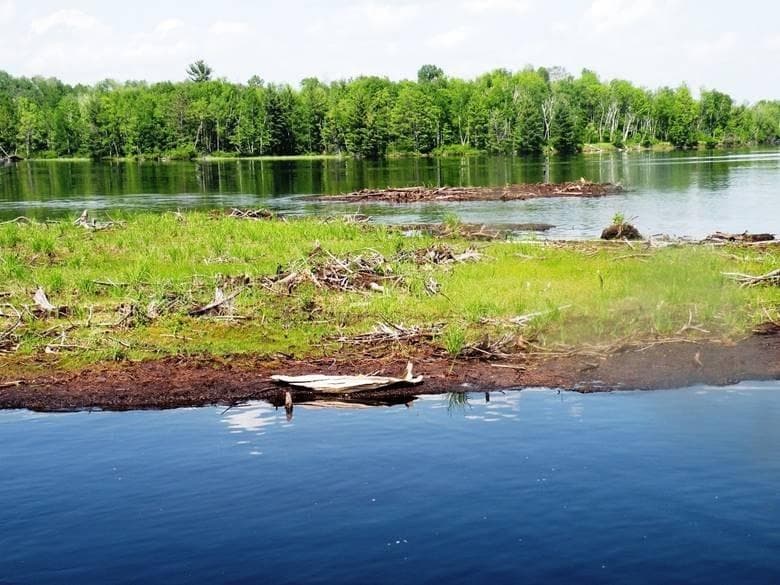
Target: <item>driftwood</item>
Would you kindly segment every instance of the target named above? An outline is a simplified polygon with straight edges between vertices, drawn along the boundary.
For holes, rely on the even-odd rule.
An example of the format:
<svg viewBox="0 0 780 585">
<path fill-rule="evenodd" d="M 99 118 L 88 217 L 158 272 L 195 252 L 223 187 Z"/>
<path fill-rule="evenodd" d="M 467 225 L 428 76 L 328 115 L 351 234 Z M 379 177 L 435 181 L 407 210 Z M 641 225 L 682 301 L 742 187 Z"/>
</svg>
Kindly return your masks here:
<svg viewBox="0 0 780 585">
<path fill-rule="evenodd" d="M 765 274 L 757 276 L 739 273 L 723 273 L 723 275 L 739 283 L 741 287 L 750 287 L 764 284 L 780 286 L 780 269 L 776 269 Z"/>
<path fill-rule="evenodd" d="M 277 382 L 326 394 L 347 394 L 364 391 L 369 391 L 399 385 L 417 385 L 423 382 L 423 376 L 413 376 L 413 367 L 411 361 L 407 366 L 406 374 L 403 378 L 355 375 L 339 376 L 315 374 L 299 376 L 272 375 L 271 379 Z"/>
<path fill-rule="evenodd" d="M 107 221 L 99 221 L 94 218 L 90 219 L 88 210 L 85 209 L 79 217 L 74 221 L 74 225 L 93 231 L 98 231 L 108 229 L 119 226 L 123 226 L 124 222 L 115 221 L 111 220 Z"/>
<path fill-rule="evenodd" d="M 444 265 L 471 262 L 480 261 L 484 256 L 474 248 L 469 248 L 462 252 L 457 252 L 451 247 L 445 244 L 429 246 L 428 248 L 418 249 L 401 252 L 396 257 L 397 262 L 411 262 L 421 265 Z"/>
<path fill-rule="evenodd" d="M 751 234 L 746 231 L 741 234 L 736 234 L 718 231 L 706 237 L 704 241 L 721 242 L 737 242 L 752 243 L 774 241 L 776 237 L 772 234 L 766 233 Z"/>
<path fill-rule="evenodd" d="M 234 299 L 246 289 L 242 288 L 228 295 L 225 295 L 221 288 L 217 287 L 215 290 L 215 296 L 213 301 L 207 305 L 196 308 L 189 311 L 187 315 L 194 316 L 201 316 L 221 309 L 228 305 Z"/>
<path fill-rule="evenodd" d="M 39 286 L 36 290 L 33 296 L 33 301 L 35 302 L 36 308 L 34 312 L 37 316 L 55 316 L 59 317 L 68 315 L 70 311 L 68 306 L 54 306 L 49 300 L 43 288 Z"/>
<path fill-rule="evenodd" d="M 581 181 L 555 184 L 548 183 L 509 185 L 502 187 L 442 187 L 434 188 L 422 186 L 404 187 L 389 187 L 385 189 L 365 189 L 347 194 L 335 196 L 320 196 L 319 200 L 353 202 L 380 201 L 395 203 L 408 203 L 432 201 L 438 202 L 457 201 L 484 201 L 495 200 L 504 201 L 556 197 L 600 197 L 624 191 L 621 185 L 608 183 L 594 183 L 581 178 Z"/>
</svg>

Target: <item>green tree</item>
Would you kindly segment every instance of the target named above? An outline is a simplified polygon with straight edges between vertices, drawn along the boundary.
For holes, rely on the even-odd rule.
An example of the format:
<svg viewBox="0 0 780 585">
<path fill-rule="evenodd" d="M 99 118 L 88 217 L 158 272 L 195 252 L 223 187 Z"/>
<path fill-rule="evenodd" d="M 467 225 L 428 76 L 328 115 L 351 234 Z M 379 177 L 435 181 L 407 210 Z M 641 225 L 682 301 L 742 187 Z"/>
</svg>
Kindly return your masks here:
<svg viewBox="0 0 780 585">
<path fill-rule="evenodd" d="M 567 155 L 576 153 L 579 149 L 580 145 L 576 132 L 576 123 L 570 105 L 566 102 L 562 102 L 559 107 L 552 130 L 552 139 L 553 147 L 561 154 Z"/>
<path fill-rule="evenodd" d="M 188 78 L 194 82 L 198 83 L 208 81 L 210 80 L 213 72 L 211 67 L 207 65 L 203 59 L 196 61 L 188 66 L 187 71 Z"/>
<path fill-rule="evenodd" d="M 418 83 L 421 84 L 432 83 L 444 80 L 444 72 L 440 67 L 430 64 L 424 64 L 418 71 Z"/>
<path fill-rule="evenodd" d="M 45 119 L 40 107 L 37 103 L 25 97 L 21 97 L 16 100 L 17 136 L 17 141 L 24 149 L 27 157 L 39 150 L 44 146 L 43 140 L 46 135 L 46 130 Z"/>
<path fill-rule="evenodd" d="M 402 151 L 418 153 L 429 153 L 436 147 L 437 137 L 437 122 L 439 118 L 439 111 L 431 96 L 425 93 L 419 85 L 408 83 L 402 87 L 395 101 L 391 116 L 392 122 L 392 133 L 395 139 L 397 147 Z"/>
</svg>

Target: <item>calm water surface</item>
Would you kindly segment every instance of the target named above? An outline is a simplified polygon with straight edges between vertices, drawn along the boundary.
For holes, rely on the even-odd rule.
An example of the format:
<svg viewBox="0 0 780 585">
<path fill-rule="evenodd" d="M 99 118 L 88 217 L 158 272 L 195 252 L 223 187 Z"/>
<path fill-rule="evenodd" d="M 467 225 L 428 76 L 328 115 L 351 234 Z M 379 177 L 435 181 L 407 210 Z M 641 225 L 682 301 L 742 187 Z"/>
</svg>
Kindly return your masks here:
<svg viewBox="0 0 780 585">
<path fill-rule="evenodd" d="M 291 422 L 269 405 L 257 404 L 225 411 L 214 408 L 154 412 L 47 414 L 0 411 L 0 584 L 213 583 L 729 583 L 780 583 L 780 387 L 777 382 L 673 391 L 582 396 L 541 391 L 471 396 L 468 405 L 443 397 L 426 397 L 406 406 L 357 410 L 296 408 Z"/>
<path fill-rule="evenodd" d="M 25 215 L 44 217 L 78 213 L 85 208 L 115 210 L 202 208 L 233 206 L 267 206 L 292 214 L 327 214 L 361 211 L 388 223 L 439 221 L 446 212 L 458 213 L 464 221 L 484 223 L 515 223 L 542 222 L 556 225 L 550 237 L 591 237 L 597 235 L 617 210 L 633 218 L 644 232 L 702 236 L 717 230 L 780 232 L 780 149 L 701 153 L 627 153 L 584 155 L 569 159 L 527 159 L 498 157 L 367 161 L 341 160 L 277 161 L 236 161 L 205 163 L 137 163 L 35 162 L 0 168 L 0 219 Z M 306 195 L 333 194 L 369 187 L 420 185 L 495 185 L 543 181 L 547 175 L 554 182 L 587 178 L 594 181 L 622 182 L 630 191 L 618 196 L 594 200 L 556 199 L 546 201 L 399 205 L 374 204 L 362 206 L 313 202 Z"/>
</svg>

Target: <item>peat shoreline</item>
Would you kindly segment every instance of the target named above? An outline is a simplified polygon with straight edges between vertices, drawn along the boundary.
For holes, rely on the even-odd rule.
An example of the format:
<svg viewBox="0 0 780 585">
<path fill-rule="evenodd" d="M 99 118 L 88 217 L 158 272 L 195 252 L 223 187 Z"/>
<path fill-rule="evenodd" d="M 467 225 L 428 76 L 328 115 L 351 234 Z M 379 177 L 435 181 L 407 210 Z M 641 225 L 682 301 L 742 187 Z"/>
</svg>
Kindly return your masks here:
<svg viewBox="0 0 780 585">
<path fill-rule="evenodd" d="M 45 412 L 97 409 L 115 411 L 220 405 L 231 406 L 251 400 L 266 400 L 278 406 L 284 405 L 286 391 L 290 390 L 294 403 L 321 399 L 356 404 L 397 404 L 412 401 L 416 395 L 545 387 L 589 393 L 622 390 L 643 390 L 677 388 L 699 384 L 726 385 L 748 380 L 780 380 L 780 327 L 769 323 L 756 333 L 736 343 L 700 342 L 684 340 L 635 344 L 603 354 L 585 351 L 547 356 L 519 356 L 499 361 L 460 359 L 454 360 L 445 353 L 430 346 L 401 347 L 380 357 L 349 353 L 307 360 L 287 357 L 170 358 L 95 366 L 72 372 L 55 370 L 44 375 L 28 374 L 16 379 L 0 375 L 0 409 L 26 409 Z M 306 373 L 339 374 L 376 373 L 396 375 L 402 372 L 408 359 L 414 363 L 416 373 L 424 376 L 423 384 L 412 387 L 398 387 L 343 396 L 321 395 L 280 386 L 269 379 L 272 374 L 302 374 Z M 42 372 L 48 367 L 44 358 L 39 365 Z"/>
</svg>

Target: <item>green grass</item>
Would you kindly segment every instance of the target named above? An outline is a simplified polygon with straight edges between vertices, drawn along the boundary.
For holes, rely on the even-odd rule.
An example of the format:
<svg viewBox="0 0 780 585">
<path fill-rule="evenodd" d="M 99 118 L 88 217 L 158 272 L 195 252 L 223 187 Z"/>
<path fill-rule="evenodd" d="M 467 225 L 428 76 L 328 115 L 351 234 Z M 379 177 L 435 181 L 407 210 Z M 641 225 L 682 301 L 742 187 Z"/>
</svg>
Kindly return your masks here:
<svg viewBox="0 0 780 585">
<path fill-rule="evenodd" d="M 772 287 L 741 288 L 723 276 L 723 272 L 765 273 L 778 266 L 778 252 L 691 246 L 640 252 L 650 256 L 624 257 L 638 252 L 621 245 L 574 244 L 557 247 L 532 242 L 479 244 L 486 258 L 477 263 L 433 267 L 393 261 L 398 251 L 426 247 L 435 242 L 428 236 L 407 237 L 391 229 L 314 220 L 250 222 L 196 212 L 182 216 L 145 214 L 124 217 L 125 227 L 91 233 L 68 223 L 0 226 L 0 300 L 7 316 L 15 306 L 25 317 L 18 333 L 19 350 L 0 358 L 0 367 L 26 367 L 45 355 L 47 345 L 57 343 L 64 330 L 68 349 L 51 358 L 64 369 L 106 360 L 184 355 L 270 354 L 280 352 L 302 356 L 324 355 L 337 350 L 332 335 L 365 333 L 381 320 L 408 325 L 447 323 L 437 343 L 453 355 L 497 326 L 483 324 L 483 319 L 505 319 L 534 312 L 545 312 L 527 324 L 522 334 L 543 344 L 611 343 L 624 338 L 645 339 L 675 335 L 689 320 L 719 338 L 735 338 L 746 334 L 755 324 L 780 317 L 780 288 Z M 236 314 L 246 318 L 235 323 L 187 315 L 187 310 L 210 302 L 219 282 L 228 292 L 234 288 L 225 279 L 245 276 L 253 282 L 293 263 L 304 265 L 316 242 L 336 257 L 375 250 L 391 260 L 393 272 L 404 277 L 404 284 L 387 286 L 385 292 L 336 292 L 306 284 L 284 296 L 257 285 L 247 288 L 235 301 Z M 54 305 L 71 307 L 68 318 L 35 319 L 22 308 L 32 306 L 32 294 L 41 285 Z M 153 320 L 146 315 L 150 304 L 174 307 Z M 432 276 L 441 286 L 441 294 L 430 296 L 423 285 Z M 121 307 L 135 306 L 136 312 L 119 327 Z M 13 324 L 14 318 L 0 316 L 0 332 Z M 471 243 L 455 238 L 447 243 L 462 250 Z M 691 329 L 685 335 L 705 335 Z"/>
</svg>

